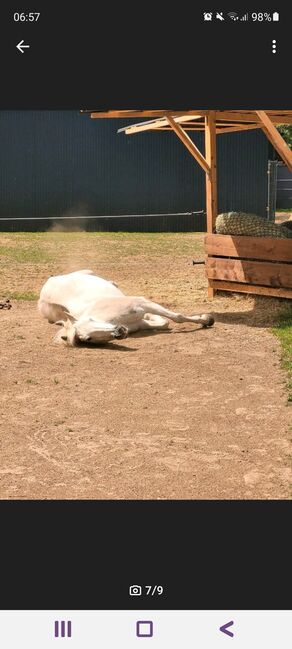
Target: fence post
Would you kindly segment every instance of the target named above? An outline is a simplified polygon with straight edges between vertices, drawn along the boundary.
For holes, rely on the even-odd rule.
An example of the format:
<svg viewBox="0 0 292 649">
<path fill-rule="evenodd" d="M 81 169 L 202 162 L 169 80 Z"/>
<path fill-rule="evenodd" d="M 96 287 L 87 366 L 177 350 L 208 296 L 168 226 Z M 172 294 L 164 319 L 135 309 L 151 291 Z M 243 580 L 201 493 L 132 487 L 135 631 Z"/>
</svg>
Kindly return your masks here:
<svg viewBox="0 0 292 649">
<path fill-rule="evenodd" d="M 268 172 L 267 170 L 268 177 L 268 195 L 267 216 L 267 220 L 270 221 L 275 222 L 275 217 L 277 194 L 277 174 L 278 160 L 268 160 Z"/>
</svg>

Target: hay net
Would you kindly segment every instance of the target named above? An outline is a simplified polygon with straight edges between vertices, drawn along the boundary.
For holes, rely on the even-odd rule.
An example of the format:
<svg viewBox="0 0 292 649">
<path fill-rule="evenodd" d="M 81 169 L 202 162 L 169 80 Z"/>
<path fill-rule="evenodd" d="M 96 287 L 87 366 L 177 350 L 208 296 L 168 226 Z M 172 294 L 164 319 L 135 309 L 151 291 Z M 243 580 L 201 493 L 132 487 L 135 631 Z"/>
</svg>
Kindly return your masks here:
<svg viewBox="0 0 292 649">
<path fill-rule="evenodd" d="M 252 214 L 240 212 L 230 212 L 226 213 L 218 214 L 216 221 L 216 232 L 220 234 L 244 236 L 268 237 L 285 238 L 292 238 L 292 231 L 288 228 L 271 222 L 262 217 Z"/>
<path fill-rule="evenodd" d="M 289 228 L 287 229 L 292 230 L 292 221 L 291 219 L 287 221 L 286 221 L 282 223 L 281 222 L 281 227 L 285 228 Z"/>
</svg>

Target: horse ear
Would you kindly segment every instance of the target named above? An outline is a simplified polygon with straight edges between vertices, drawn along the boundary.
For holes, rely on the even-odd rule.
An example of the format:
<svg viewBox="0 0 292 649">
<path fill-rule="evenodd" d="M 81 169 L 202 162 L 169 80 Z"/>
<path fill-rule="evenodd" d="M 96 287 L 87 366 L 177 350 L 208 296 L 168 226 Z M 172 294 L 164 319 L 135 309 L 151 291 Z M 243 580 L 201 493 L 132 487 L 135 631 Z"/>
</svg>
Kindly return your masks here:
<svg viewBox="0 0 292 649">
<path fill-rule="evenodd" d="M 53 319 L 51 322 L 55 324 L 64 324 L 64 321 L 69 319 L 71 323 L 72 323 L 76 322 L 77 318 L 67 310 L 65 306 L 61 304 L 54 303 L 50 303 L 49 305 L 54 313 L 60 314 L 61 318 L 57 321 Z"/>
<path fill-rule="evenodd" d="M 67 311 L 64 311 L 64 314 L 71 323 L 75 323 L 77 320 L 77 319 L 74 315 Z"/>
<path fill-rule="evenodd" d="M 64 311 L 64 320 L 59 320 L 53 323 L 60 326 L 65 326 L 68 321 L 72 324 L 74 324 L 75 323 L 77 319 L 71 314 L 68 312 Z"/>
</svg>

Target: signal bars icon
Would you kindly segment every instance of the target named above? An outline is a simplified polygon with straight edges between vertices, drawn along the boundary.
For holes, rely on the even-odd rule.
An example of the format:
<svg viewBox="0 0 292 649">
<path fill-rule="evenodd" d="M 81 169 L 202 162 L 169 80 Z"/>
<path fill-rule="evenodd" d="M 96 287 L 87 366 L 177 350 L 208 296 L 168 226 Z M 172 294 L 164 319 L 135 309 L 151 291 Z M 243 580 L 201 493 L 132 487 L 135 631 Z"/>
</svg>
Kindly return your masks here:
<svg viewBox="0 0 292 649">
<path fill-rule="evenodd" d="M 248 21 L 248 13 L 247 13 L 242 17 L 241 16 L 240 21 Z"/>
</svg>

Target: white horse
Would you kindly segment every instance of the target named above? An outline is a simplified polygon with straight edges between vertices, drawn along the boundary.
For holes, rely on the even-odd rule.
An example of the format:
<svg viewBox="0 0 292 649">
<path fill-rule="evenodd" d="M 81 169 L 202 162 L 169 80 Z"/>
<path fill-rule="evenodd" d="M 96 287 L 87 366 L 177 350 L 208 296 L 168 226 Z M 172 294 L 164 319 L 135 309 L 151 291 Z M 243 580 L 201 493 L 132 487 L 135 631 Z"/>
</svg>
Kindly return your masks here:
<svg viewBox="0 0 292 649">
<path fill-rule="evenodd" d="M 143 297 L 125 296 L 115 283 L 101 278 L 95 275 L 89 270 L 82 270 L 63 275 L 50 277 L 41 289 L 38 307 L 41 314 L 51 323 L 61 324 L 62 328 L 56 340 L 63 340 L 73 347 L 79 341 L 93 343 L 103 343 L 115 339 L 125 338 L 129 334 L 142 330 L 151 329 L 166 329 L 169 325 L 168 319 L 181 323 L 186 322 L 200 323 L 203 327 L 210 327 L 214 322 L 214 318 L 208 314 L 187 316 L 169 310 Z"/>
</svg>

